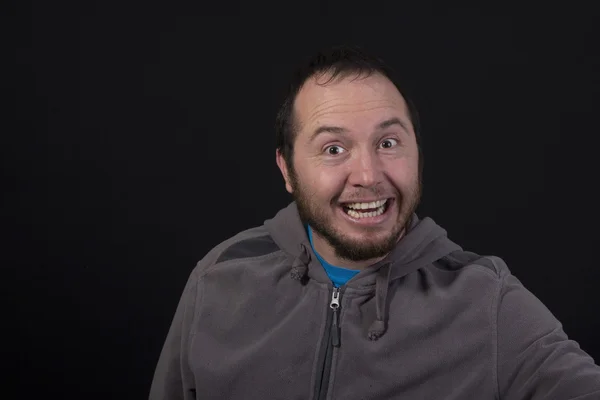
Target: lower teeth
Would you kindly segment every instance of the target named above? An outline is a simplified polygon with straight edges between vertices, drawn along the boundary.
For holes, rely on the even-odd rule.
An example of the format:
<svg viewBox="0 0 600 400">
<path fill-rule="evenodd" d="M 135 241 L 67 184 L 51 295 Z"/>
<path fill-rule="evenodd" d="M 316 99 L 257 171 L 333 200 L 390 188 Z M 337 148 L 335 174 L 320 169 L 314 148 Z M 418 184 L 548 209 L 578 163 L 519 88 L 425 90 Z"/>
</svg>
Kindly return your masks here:
<svg viewBox="0 0 600 400">
<path fill-rule="evenodd" d="M 346 209 L 346 213 L 352 217 L 356 219 L 371 217 L 373 217 L 381 215 L 385 210 L 385 204 L 371 212 L 359 212 L 352 209 Z"/>
</svg>

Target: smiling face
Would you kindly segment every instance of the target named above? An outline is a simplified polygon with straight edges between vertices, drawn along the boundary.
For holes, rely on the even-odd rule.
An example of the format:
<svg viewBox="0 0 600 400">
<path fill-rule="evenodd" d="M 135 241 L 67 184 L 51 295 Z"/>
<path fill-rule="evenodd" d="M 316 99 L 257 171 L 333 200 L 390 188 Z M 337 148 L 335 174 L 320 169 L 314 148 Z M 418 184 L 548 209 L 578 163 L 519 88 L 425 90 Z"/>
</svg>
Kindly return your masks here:
<svg viewBox="0 0 600 400">
<path fill-rule="evenodd" d="M 295 198 L 301 218 L 312 227 L 314 243 L 317 250 L 328 262 L 345 267 L 363 267 L 380 259 L 392 250 L 403 233 L 404 228 L 418 204 L 421 192 L 418 146 L 405 101 L 393 83 L 383 76 L 376 73 L 366 77 L 350 76 L 336 79 L 326 84 L 319 84 L 325 77 L 310 78 L 299 92 L 294 105 L 294 117 L 298 131 L 294 145 L 293 165 L 288 166 L 279 152 L 276 159 L 285 180 L 287 189 Z"/>
</svg>

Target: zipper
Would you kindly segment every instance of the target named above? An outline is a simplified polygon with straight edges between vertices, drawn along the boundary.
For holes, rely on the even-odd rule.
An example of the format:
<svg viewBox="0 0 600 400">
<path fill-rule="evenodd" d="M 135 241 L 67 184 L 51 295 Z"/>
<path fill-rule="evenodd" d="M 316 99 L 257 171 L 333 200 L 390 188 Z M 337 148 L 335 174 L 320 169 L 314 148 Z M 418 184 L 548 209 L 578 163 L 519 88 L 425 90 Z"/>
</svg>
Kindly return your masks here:
<svg viewBox="0 0 600 400">
<path fill-rule="evenodd" d="M 340 346 L 340 337 L 339 314 L 341 291 L 339 287 L 334 287 L 333 289 L 327 317 L 327 323 L 325 331 L 325 336 L 322 343 L 319 359 L 320 369 L 317 376 L 320 378 L 315 386 L 315 400 L 323 400 L 326 398 L 332 366 L 333 349 Z"/>
<path fill-rule="evenodd" d="M 330 307 L 332 310 L 332 326 L 331 330 L 332 344 L 335 348 L 340 346 L 340 332 L 338 316 L 338 312 L 340 305 L 339 300 L 340 302 L 340 292 L 339 288 L 335 287 L 332 293 L 332 297 Z"/>
</svg>

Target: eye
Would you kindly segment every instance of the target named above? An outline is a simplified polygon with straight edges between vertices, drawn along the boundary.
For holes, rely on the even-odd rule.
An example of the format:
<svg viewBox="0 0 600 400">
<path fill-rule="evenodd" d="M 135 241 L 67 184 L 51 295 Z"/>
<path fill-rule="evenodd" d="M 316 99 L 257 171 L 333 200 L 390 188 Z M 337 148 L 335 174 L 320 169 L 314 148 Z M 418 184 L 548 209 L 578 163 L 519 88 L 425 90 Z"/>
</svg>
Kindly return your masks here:
<svg viewBox="0 0 600 400">
<path fill-rule="evenodd" d="M 386 149 L 391 148 L 397 145 L 398 145 L 398 140 L 391 138 L 387 139 L 386 139 L 380 143 L 380 147 Z"/>
<path fill-rule="evenodd" d="M 325 149 L 325 153 L 328 155 L 335 156 L 347 151 L 338 145 L 331 145 L 333 146 L 329 146 Z"/>
</svg>

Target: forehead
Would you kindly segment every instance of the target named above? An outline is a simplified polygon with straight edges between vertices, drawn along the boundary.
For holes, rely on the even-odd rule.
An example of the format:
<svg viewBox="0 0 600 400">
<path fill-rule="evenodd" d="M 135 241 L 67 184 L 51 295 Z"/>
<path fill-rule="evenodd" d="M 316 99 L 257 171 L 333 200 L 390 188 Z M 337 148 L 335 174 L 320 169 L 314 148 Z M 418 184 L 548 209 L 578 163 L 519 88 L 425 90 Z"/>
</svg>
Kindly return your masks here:
<svg viewBox="0 0 600 400">
<path fill-rule="evenodd" d="M 409 121 L 405 101 L 393 83 L 382 75 L 375 73 L 369 76 L 358 76 L 354 74 L 347 77 L 339 78 L 330 81 L 328 76 L 310 77 L 299 92 L 294 105 L 295 118 L 302 131 L 320 124 L 346 122 L 354 124 L 368 123 L 377 123 L 383 118 L 397 117 Z"/>
</svg>

